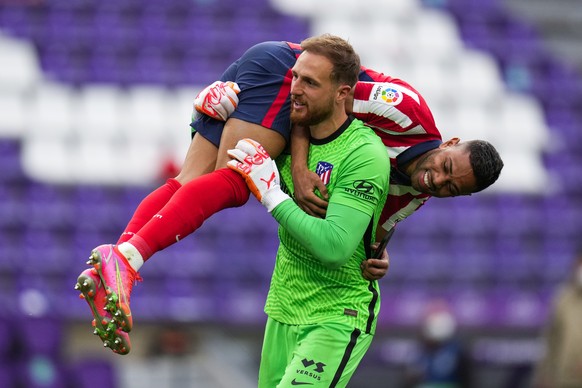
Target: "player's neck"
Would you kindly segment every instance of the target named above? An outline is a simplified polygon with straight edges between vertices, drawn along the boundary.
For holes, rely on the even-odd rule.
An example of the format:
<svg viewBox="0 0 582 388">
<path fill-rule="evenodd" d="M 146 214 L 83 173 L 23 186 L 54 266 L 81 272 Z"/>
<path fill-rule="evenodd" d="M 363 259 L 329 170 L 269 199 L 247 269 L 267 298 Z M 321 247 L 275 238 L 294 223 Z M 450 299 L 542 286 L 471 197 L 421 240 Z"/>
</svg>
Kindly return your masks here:
<svg viewBox="0 0 582 388">
<path fill-rule="evenodd" d="M 311 137 L 315 139 L 324 139 L 330 136 L 336 131 L 344 124 L 348 117 L 348 115 L 343 111 L 336 110 L 334 114 L 329 118 L 318 124 L 309 127 L 310 131 Z"/>
</svg>

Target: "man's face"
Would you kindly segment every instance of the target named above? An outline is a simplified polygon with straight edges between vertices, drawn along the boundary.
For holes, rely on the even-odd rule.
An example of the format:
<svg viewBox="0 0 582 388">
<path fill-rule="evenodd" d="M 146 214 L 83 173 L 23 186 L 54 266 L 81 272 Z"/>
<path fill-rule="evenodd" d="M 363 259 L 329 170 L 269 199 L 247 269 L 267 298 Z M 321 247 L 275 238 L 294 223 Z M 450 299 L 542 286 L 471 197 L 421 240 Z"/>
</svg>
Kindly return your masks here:
<svg viewBox="0 0 582 388">
<path fill-rule="evenodd" d="M 458 144 L 459 139 L 455 138 L 441 144 L 439 148 L 432 150 L 421 156 L 415 164 L 410 174 L 412 185 L 415 190 L 428 194 L 435 197 L 449 197 L 461 195 L 469 195 L 476 190 L 476 179 L 470 164 L 469 152 L 465 146 Z"/>
<path fill-rule="evenodd" d="M 307 52 L 303 52 L 299 57 L 292 69 L 293 77 L 291 88 L 291 113 L 290 118 L 293 123 L 305 126 L 311 126 L 316 125 L 329 118 L 333 112 L 336 93 L 336 85 L 331 81 L 330 77 L 333 67 L 330 61 L 323 56 Z"/>
</svg>

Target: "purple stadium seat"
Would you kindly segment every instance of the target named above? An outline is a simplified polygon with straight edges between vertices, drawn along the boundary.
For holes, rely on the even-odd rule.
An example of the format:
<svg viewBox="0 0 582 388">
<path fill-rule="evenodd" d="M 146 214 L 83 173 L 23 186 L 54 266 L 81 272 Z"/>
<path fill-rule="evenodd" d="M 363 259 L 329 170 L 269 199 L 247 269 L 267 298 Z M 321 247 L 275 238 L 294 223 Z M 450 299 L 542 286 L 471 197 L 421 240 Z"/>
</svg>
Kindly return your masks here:
<svg viewBox="0 0 582 388">
<path fill-rule="evenodd" d="M 27 179 L 22 168 L 20 158 L 20 141 L 0 139 L 0 168 L 2 172 L 0 175 L 0 184 L 11 184 L 26 183 Z"/>
<path fill-rule="evenodd" d="M 17 376 L 16 369 L 12 362 L 4 361 L 0 363 L 0 380 L 3 388 L 17 388 Z"/>
<path fill-rule="evenodd" d="M 492 269 L 494 265 L 491 255 L 479 246 L 483 244 L 478 243 L 460 243 L 460 245 L 455 244 L 451 251 L 450 280 L 457 281 L 481 282 L 491 280 L 494 273 Z"/>
<path fill-rule="evenodd" d="M 214 295 L 214 299 L 216 315 L 214 318 L 217 322 L 229 324 L 248 324 L 262 326 L 266 320 L 266 316 L 264 312 L 264 306 L 268 290 L 268 282 L 250 282 L 233 279 L 226 282 L 219 292 Z"/>
<path fill-rule="evenodd" d="M 525 244 L 520 238 L 504 237 L 499 237 L 495 243 L 495 249 L 493 257 L 491 258 L 494 264 L 494 273 L 495 279 L 503 282 L 526 281 L 533 281 L 537 273 L 536 269 L 539 264 L 540 255 L 536 252 L 536 246 L 532 244 Z"/>
<path fill-rule="evenodd" d="M 445 230 L 449 230 L 457 238 L 461 239 L 465 236 L 469 237 L 474 235 L 487 236 L 496 231 L 498 227 L 498 216 L 496 212 L 492 211 L 491 206 L 493 201 L 489 198 L 474 197 L 468 198 L 459 197 L 452 200 L 448 199 L 450 202 L 449 208 L 444 208 L 440 215 L 439 226 Z M 439 206 L 446 200 L 436 199 L 433 206 Z"/>
<path fill-rule="evenodd" d="M 23 347 L 22 349 L 26 355 L 32 356 L 37 355 L 41 355 L 57 359 L 61 356 L 63 341 L 63 324 L 60 320 L 45 316 L 36 318 L 23 316 L 18 320 L 17 327 L 20 341 Z"/>
<path fill-rule="evenodd" d="M 420 237 L 404 238 L 397 230 L 395 239 L 389 243 L 396 243 L 388 247 L 392 262 L 391 263 L 390 275 L 402 276 L 405 280 L 410 282 L 436 280 L 441 280 L 449 276 L 451 256 L 447 250 L 446 244 L 441 240 L 437 238 L 431 238 L 428 236 Z M 406 247 L 404 251 L 397 250 L 398 245 L 397 241 Z"/>
<path fill-rule="evenodd" d="M 76 223 L 77 229 L 92 231 L 114 231 L 120 233 L 123 224 L 128 221 L 126 210 L 118 199 L 118 192 L 109 188 L 97 186 L 79 186 L 72 192 L 72 205 L 77 216 Z"/>
<path fill-rule="evenodd" d="M 74 387 L 81 388 L 105 387 L 110 388 L 114 388 L 119 386 L 119 378 L 114 367 L 110 361 L 104 359 L 92 358 L 87 358 L 74 362 L 69 369 L 71 373 L 71 381 Z"/>
<path fill-rule="evenodd" d="M 182 321 L 207 321 L 213 319 L 217 314 L 215 301 L 216 293 L 220 293 L 220 287 L 211 280 L 203 280 L 194 281 L 190 278 L 182 278 L 172 277 L 165 280 L 165 303 L 163 307 L 164 313 L 164 317 L 168 319 Z"/>
<path fill-rule="evenodd" d="M 543 299 L 539 294 L 537 288 L 532 290 L 522 289 L 512 286 L 500 286 L 489 291 L 489 313 L 492 320 L 491 322 L 494 326 L 511 327 L 531 327 L 536 328 L 543 324 L 545 317 L 545 309 L 542 303 Z"/>
<path fill-rule="evenodd" d="M 491 231 L 497 233 L 502 238 L 510 235 L 514 236 L 532 234 L 532 233 L 539 234 L 543 231 L 544 225 L 540 211 L 540 201 L 536 198 L 528 198 L 523 196 L 522 195 L 498 195 L 497 198 L 495 217 L 496 222 L 495 229 Z"/>
<path fill-rule="evenodd" d="M 545 283 L 551 285 L 557 284 L 568 278 L 576 252 L 576 247 L 573 240 L 567 237 L 556 236 L 545 240 L 541 251 L 541 259 L 539 267 L 540 276 Z"/>
<path fill-rule="evenodd" d="M 49 357 L 45 355 L 33 355 L 24 359 L 16 370 L 19 375 L 17 380 L 20 385 L 29 388 L 68 388 L 68 381 L 66 367 L 59 359 Z"/>
<path fill-rule="evenodd" d="M 446 291 L 446 299 L 450 305 L 453 313 L 457 321 L 458 325 L 465 327 L 477 327 L 488 324 L 489 314 L 487 296 L 482 287 L 475 286 L 474 283 L 469 282 L 467 283 L 455 284 Z"/>
<path fill-rule="evenodd" d="M 27 226 L 31 228 L 63 230 L 70 230 L 73 226 L 75 222 L 75 216 L 73 207 L 71 205 L 69 192 L 65 189 L 45 184 L 31 184 L 27 186 L 26 197 L 23 199 L 27 206 L 28 211 Z"/>
<path fill-rule="evenodd" d="M 427 301 L 438 296 L 435 291 L 419 283 L 414 284 L 410 283 L 401 287 L 392 287 L 387 284 L 382 285 L 381 290 L 381 307 L 378 319 L 378 324 L 382 326 L 417 326 L 421 320 L 425 305 Z"/>
<path fill-rule="evenodd" d="M 15 356 L 14 354 L 17 348 L 16 346 L 15 335 L 16 330 L 14 326 L 13 319 L 7 318 L 0 318 L 0 365 L 6 364 Z M 4 380 L 0 379 L 0 383 Z"/>
<path fill-rule="evenodd" d="M 143 277 L 153 276 L 202 278 L 214 276 L 215 270 L 221 266 L 220 262 L 223 259 L 218 250 L 216 245 L 206 244 L 204 239 L 197 239 L 191 236 L 173 245 L 160 252 L 156 253 L 144 266 L 142 272 Z"/>
<path fill-rule="evenodd" d="M 571 237 L 573 241 L 577 241 L 582 225 L 580 201 L 573 196 L 571 191 L 563 190 L 567 194 L 551 196 L 543 199 L 542 210 L 544 217 L 545 227 L 544 234 L 547 238 L 564 237 Z M 565 190 L 570 185 L 576 185 L 571 182 L 561 182 Z M 568 176 L 559 176 L 565 180 Z M 575 160 L 567 159 L 573 162 Z"/>
</svg>

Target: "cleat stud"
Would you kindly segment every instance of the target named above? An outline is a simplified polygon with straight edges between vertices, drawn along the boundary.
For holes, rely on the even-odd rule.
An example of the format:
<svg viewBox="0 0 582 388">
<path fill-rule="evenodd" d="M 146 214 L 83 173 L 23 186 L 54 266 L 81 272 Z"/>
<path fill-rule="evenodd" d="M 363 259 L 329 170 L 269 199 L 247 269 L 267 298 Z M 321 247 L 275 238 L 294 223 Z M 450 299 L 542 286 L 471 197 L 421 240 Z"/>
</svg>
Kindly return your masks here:
<svg viewBox="0 0 582 388">
<path fill-rule="evenodd" d="M 81 299 L 85 299 L 85 296 L 81 293 L 80 295 L 79 293 L 79 298 Z"/>
<path fill-rule="evenodd" d="M 75 290 L 79 290 L 80 288 L 80 284 L 78 283 L 76 283 L 74 287 Z"/>
</svg>

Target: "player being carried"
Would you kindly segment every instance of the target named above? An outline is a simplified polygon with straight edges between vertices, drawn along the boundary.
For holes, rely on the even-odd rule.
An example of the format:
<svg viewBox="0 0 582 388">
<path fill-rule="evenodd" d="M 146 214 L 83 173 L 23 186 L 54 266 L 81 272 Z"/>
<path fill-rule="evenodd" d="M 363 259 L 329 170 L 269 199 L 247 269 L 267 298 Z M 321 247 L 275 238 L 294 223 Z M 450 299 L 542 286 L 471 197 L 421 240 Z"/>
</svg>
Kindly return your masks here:
<svg viewBox="0 0 582 388">
<path fill-rule="evenodd" d="M 132 327 L 132 318 L 129 306 L 131 291 L 141 267 L 152 255 L 194 232 L 213 214 L 225 208 L 241 206 L 249 199 L 249 189 L 240 175 L 226 167 L 228 160 L 227 150 L 234 148 L 239 140 L 250 137 L 260 143 L 274 159 L 282 153 L 291 138 L 294 197 L 301 208 L 311 215 L 325 216 L 327 193 L 325 185 L 316 173 L 307 169 L 308 129 L 302 127 L 290 128 L 290 87 L 292 79 L 291 69 L 301 51 L 301 45 L 289 42 L 270 41 L 257 44 L 248 50 L 226 70 L 219 81 L 204 89 L 196 99 L 196 111 L 205 113 L 194 115 L 192 125 L 193 138 L 180 173 L 147 196 L 139 205 L 116 244 L 101 245 L 92 251 L 89 262 L 92 267 L 82 272 L 76 285 L 90 306 L 94 318 L 95 334 L 116 353 L 127 354 L 130 350 L 129 333 Z M 443 142 L 430 110 L 422 96 L 408 83 L 362 66 L 357 84 L 345 101 L 346 113 L 367 123 L 381 139 L 387 150 L 391 162 L 390 190 L 380 220 L 376 240 L 423 205 L 431 196 L 440 197 L 467 195 L 483 190 L 496 181 L 504 164 L 491 143 L 480 140 L 461 142 L 457 137 Z M 371 281 L 385 275 L 388 265 L 386 260 L 368 259 L 361 264 L 363 272 Z"/>
</svg>

